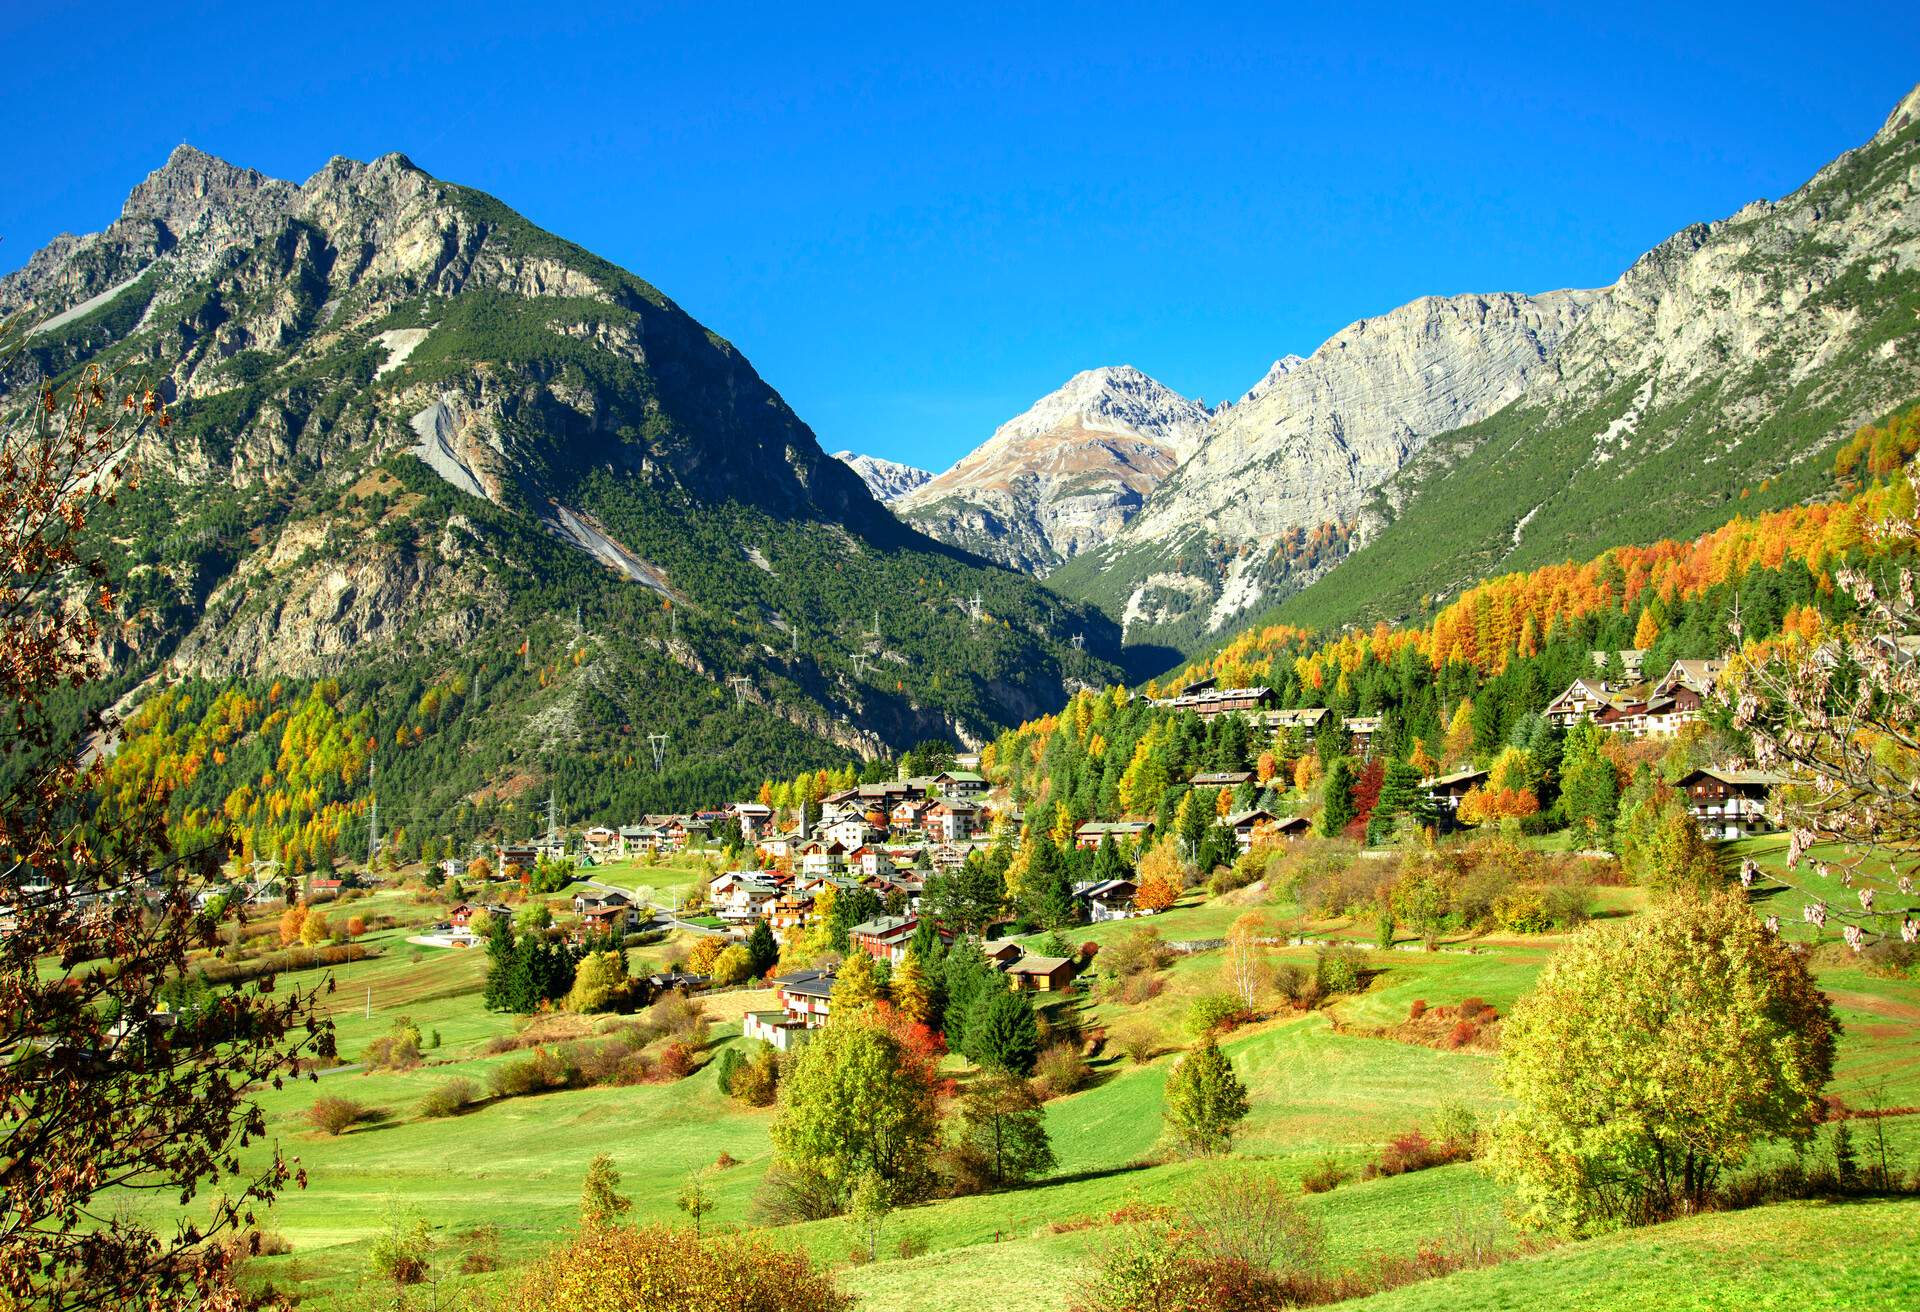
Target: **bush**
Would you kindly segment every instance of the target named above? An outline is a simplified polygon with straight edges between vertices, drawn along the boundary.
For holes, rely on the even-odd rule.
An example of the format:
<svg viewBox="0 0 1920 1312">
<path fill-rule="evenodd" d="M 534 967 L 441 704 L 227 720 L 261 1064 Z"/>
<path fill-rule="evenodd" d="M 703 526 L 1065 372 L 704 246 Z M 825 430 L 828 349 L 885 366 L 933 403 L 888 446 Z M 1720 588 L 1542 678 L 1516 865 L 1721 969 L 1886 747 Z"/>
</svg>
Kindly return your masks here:
<svg viewBox="0 0 1920 1312">
<path fill-rule="evenodd" d="M 1231 865 L 1221 866 L 1214 871 L 1207 881 L 1209 893 L 1216 897 L 1244 888 L 1256 882 L 1261 876 L 1261 868 L 1244 857 Z"/>
<path fill-rule="evenodd" d="M 459 1269 L 466 1274 L 482 1274 L 500 1269 L 499 1228 L 489 1222 L 474 1227 L 457 1235 L 464 1248 Z"/>
<path fill-rule="evenodd" d="M 1591 920 L 1593 898 L 1592 887 L 1584 882 L 1572 881 L 1550 886 L 1545 890 L 1546 909 L 1552 924 L 1559 930 L 1569 930 L 1585 925 Z"/>
<path fill-rule="evenodd" d="M 658 1033 L 669 1035 L 688 1048 L 703 1050 L 709 1039 L 709 1023 L 700 1004 L 683 991 L 675 989 L 664 994 L 654 1002 L 648 1013 L 648 1021 Z"/>
<path fill-rule="evenodd" d="M 1324 995 L 1357 992 L 1362 985 L 1366 963 L 1365 954 L 1352 947 L 1343 944 L 1323 946 L 1317 953 L 1315 977 Z"/>
<path fill-rule="evenodd" d="M 441 1083 L 422 1097 L 419 1106 L 420 1116 L 428 1118 L 443 1118 L 457 1114 L 478 1099 L 478 1089 L 472 1080 L 462 1077 L 457 1077 Z"/>
<path fill-rule="evenodd" d="M 375 1112 L 359 1103 L 342 1097 L 322 1096 L 309 1107 L 305 1115 L 310 1124 L 322 1133 L 336 1137 L 355 1125 L 377 1118 Z"/>
<path fill-rule="evenodd" d="M 1129 933 L 1100 954 L 1100 969 L 1109 979 L 1119 979 L 1133 974 L 1160 970 L 1171 962 L 1173 954 L 1156 927 L 1141 925 L 1133 928 Z"/>
<path fill-rule="evenodd" d="M 1409 1011 L 1409 1020 L 1419 1020 L 1428 1011 L 1428 1003 L 1423 999 L 1416 999 L 1411 1005 Z"/>
<path fill-rule="evenodd" d="M 1304 909 L 1319 918 L 1333 918 L 1352 914 L 1377 904 L 1381 890 L 1391 885 L 1398 874 L 1398 861 L 1358 857 L 1358 844 L 1342 841 L 1290 842 L 1268 866 L 1269 884 L 1286 889 Z"/>
<path fill-rule="evenodd" d="M 421 1065 L 421 1031 L 405 1015 L 395 1018 L 388 1034 L 370 1042 L 363 1055 L 363 1064 L 368 1071 L 391 1070 L 411 1070 Z"/>
<path fill-rule="evenodd" d="M 1242 1176 L 1218 1174 L 1183 1194 L 1180 1212 L 1171 1219 L 1126 1226 L 1099 1247 L 1099 1267 L 1081 1291 L 1080 1305 L 1092 1312 L 1134 1312 L 1148 1308 L 1176 1308 L 1186 1312 L 1266 1312 L 1329 1300 L 1321 1275 L 1323 1238 L 1318 1221 L 1272 1178 L 1250 1172 Z"/>
<path fill-rule="evenodd" d="M 1083 1087 L 1090 1075 L 1090 1070 L 1077 1042 L 1055 1042 L 1043 1050 L 1036 1061 L 1034 1073 L 1035 1082 L 1047 1098 L 1069 1095 Z"/>
<path fill-rule="evenodd" d="M 853 1300 L 837 1288 L 831 1275 L 801 1253 L 784 1250 L 752 1235 L 732 1234 L 722 1242 L 703 1242 L 689 1231 L 657 1224 L 639 1228 L 616 1225 L 589 1227 L 534 1262 L 502 1303 L 502 1312 L 586 1312 L 606 1308 L 645 1308 L 653 1312 L 851 1312 Z"/>
<path fill-rule="evenodd" d="M 1305 1193 L 1315 1194 L 1329 1192 L 1345 1181 L 1347 1173 L 1337 1160 L 1329 1156 L 1323 1158 L 1302 1177 L 1302 1188 Z"/>
<path fill-rule="evenodd" d="M 1152 1060 L 1159 1047 L 1159 1032 L 1145 1021 L 1134 1021 L 1119 1026 L 1110 1031 L 1111 1042 L 1136 1065 L 1142 1065 Z"/>
<path fill-rule="evenodd" d="M 1508 890 L 1494 902 L 1493 913 L 1501 926 L 1511 932 L 1525 934 L 1545 933 L 1552 928 L 1552 919 L 1547 909 L 1543 890 L 1533 886 L 1520 886 Z"/>
<path fill-rule="evenodd" d="M 1434 1137 L 1442 1146 L 1454 1149 L 1461 1158 L 1471 1158 L 1476 1152 L 1479 1135 L 1478 1119 L 1470 1109 L 1458 1101 L 1451 1101 L 1442 1105 L 1435 1115 L 1433 1121 Z"/>
<path fill-rule="evenodd" d="M 1287 1000 L 1290 1005 L 1301 1010 L 1311 1010 L 1322 999 L 1323 991 L 1317 974 L 1293 964 L 1281 964 L 1274 967 L 1271 977 L 1273 987 L 1277 995 Z"/>
<path fill-rule="evenodd" d="M 775 1100 L 781 1068 L 780 1055 L 769 1043 L 757 1043 L 751 1055 L 737 1061 L 731 1077 L 724 1086 L 727 1092 L 740 1101 L 752 1106 L 771 1106 Z"/>
<path fill-rule="evenodd" d="M 408 1219 L 395 1212 L 390 1218 L 386 1229 L 376 1237 L 369 1250 L 369 1267 L 376 1278 L 397 1285 L 415 1285 L 424 1281 L 430 1268 L 429 1260 L 434 1244 L 428 1222 L 419 1218 Z"/>
<path fill-rule="evenodd" d="M 780 1226 L 829 1218 L 840 1214 L 840 1202 L 833 1183 L 815 1172 L 783 1165 L 776 1161 L 767 1171 L 750 1209 L 751 1217 L 757 1225 Z"/>
<path fill-rule="evenodd" d="M 488 1073 L 489 1088 L 494 1097 L 503 1098 L 526 1096 L 546 1091 L 559 1085 L 559 1062 L 546 1048 L 537 1048 L 526 1057 L 495 1066 Z"/>
<path fill-rule="evenodd" d="M 663 1080 L 678 1080 L 690 1073 L 694 1066 L 694 1055 L 686 1045 L 677 1041 L 666 1043 L 661 1051 L 656 1068 L 657 1077 Z"/>
<path fill-rule="evenodd" d="M 1368 1179 L 1396 1176 L 1464 1160 L 1470 1155 L 1470 1148 L 1452 1143 L 1435 1143 L 1415 1127 L 1390 1141 L 1375 1160 L 1366 1167 L 1364 1175 Z"/>
<path fill-rule="evenodd" d="M 1197 998 L 1189 1007 L 1186 1018 L 1187 1029 L 1197 1038 L 1228 1032 L 1247 1017 L 1246 1009 L 1240 999 L 1226 993 L 1214 993 Z"/>
</svg>

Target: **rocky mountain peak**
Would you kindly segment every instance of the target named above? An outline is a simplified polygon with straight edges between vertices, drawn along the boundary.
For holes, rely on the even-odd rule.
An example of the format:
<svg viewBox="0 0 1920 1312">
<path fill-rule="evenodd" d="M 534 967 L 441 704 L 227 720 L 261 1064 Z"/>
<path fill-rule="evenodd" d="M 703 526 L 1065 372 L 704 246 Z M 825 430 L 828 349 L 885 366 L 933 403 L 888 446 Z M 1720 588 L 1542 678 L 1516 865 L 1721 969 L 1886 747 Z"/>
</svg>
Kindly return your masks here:
<svg viewBox="0 0 1920 1312">
<path fill-rule="evenodd" d="M 907 495 L 933 478 L 932 472 L 899 462 L 843 450 L 833 453 L 833 458 L 845 464 L 859 475 L 873 495 L 883 503 L 890 503 Z"/>
<path fill-rule="evenodd" d="M 1873 139 L 1876 142 L 1883 142 L 1890 139 L 1910 125 L 1920 121 L 1920 84 L 1916 84 L 1894 108 Z"/>
<path fill-rule="evenodd" d="M 268 213 L 284 212 L 296 194 L 293 185 L 250 169 L 242 169 L 185 143 L 175 148 L 164 165 L 133 188 L 122 209 L 122 220 L 153 220 L 177 236 L 184 236 L 212 222 L 229 223 L 238 217 L 254 221 Z"/>
<path fill-rule="evenodd" d="M 1028 410 L 999 426 L 990 442 L 1028 438 L 1047 433 L 1067 433 L 1075 428 L 1126 433 L 1157 439 L 1172 448 L 1177 458 L 1184 458 L 1198 442 L 1211 415 L 1203 404 L 1173 391 L 1131 365 L 1097 367 L 1077 373 L 1060 388 L 1035 402 Z"/>
<path fill-rule="evenodd" d="M 1084 370 L 999 427 L 988 440 L 947 471 L 900 499 L 895 509 L 923 532 L 1022 569 L 1044 574 L 1081 551 L 1106 541 L 1137 512 L 1148 494 L 1198 446 L 1213 416 L 1204 404 L 1173 391 L 1130 364 Z"/>
</svg>

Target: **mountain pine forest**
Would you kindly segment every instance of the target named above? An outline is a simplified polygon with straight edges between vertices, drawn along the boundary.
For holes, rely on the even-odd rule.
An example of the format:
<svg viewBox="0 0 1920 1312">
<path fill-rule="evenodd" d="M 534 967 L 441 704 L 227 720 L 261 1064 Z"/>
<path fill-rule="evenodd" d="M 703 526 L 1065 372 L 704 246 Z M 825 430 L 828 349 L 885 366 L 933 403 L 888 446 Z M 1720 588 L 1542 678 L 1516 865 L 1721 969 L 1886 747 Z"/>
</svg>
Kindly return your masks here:
<svg viewBox="0 0 1920 1312">
<path fill-rule="evenodd" d="M 71 194 L 27 187 L 29 210 L 132 185 L 122 202 L 0 252 L 0 678 L 12 709 L 0 766 L 0 1312 L 438 1312 L 1259 1312 L 1290 1308 L 1891 1309 L 1920 1300 L 1920 87 L 1839 139 L 1809 178 L 1789 151 L 1748 162 L 1780 198 L 1698 215 L 1691 191 L 1632 213 L 1672 234 L 1584 287 L 1421 296 L 1478 268 L 1583 268 L 1632 224 L 1574 243 L 1545 174 L 1533 263 L 1437 265 L 1394 304 L 1366 268 L 1459 205 L 1476 249 L 1511 240 L 1481 182 L 1453 180 L 1420 207 L 1301 143 L 1288 185 L 1375 196 L 1381 227 L 1334 225 L 1348 269 L 1256 236 L 1311 310 L 1269 320 L 1296 334 L 1335 292 L 1344 326 L 1222 401 L 1186 395 L 1117 358 L 1028 387 L 1049 338 L 1197 355 L 1241 322 L 1204 241 L 1180 282 L 1220 325 L 1174 314 L 1154 280 L 1188 208 L 1071 169 L 1045 177 L 1031 50 L 989 102 L 932 70 L 869 76 L 833 204 L 767 162 L 850 92 L 806 35 L 770 66 L 744 30 L 727 54 L 608 28 L 576 57 L 632 61 L 631 90 L 544 86 L 550 98 L 665 96 L 664 49 L 713 76 L 711 118 L 646 138 L 622 112 L 530 173 L 509 168 L 527 138 L 502 126 L 490 178 L 618 261 L 416 161 L 480 130 L 455 118 L 409 154 L 333 155 L 301 183 L 184 144 L 122 176 L 122 148 L 77 144 Z M 181 113 L 274 162 L 420 124 L 340 91 L 345 73 L 316 60 L 315 105 L 242 129 Z M 1059 223 L 1106 263 L 1061 258 L 1032 321 L 989 323 L 1029 237 Z M 954 169 L 1012 113 L 1019 183 L 929 192 L 906 158 Z M 1247 90 L 1164 53 L 1193 99 L 1167 137 L 1197 152 Z M 1216 179 L 1197 220 L 1236 253 L 1242 205 L 1298 225 L 1263 182 Z M 981 117 L 943 152 L 861 134 L 916 131 L 917 84 Z M 1143 65 L 1128 65 L 1108 111 L 1132 150 Z M 621 261 L 644 258 L 705 307 L 701 318 Z M 541 195 L 590 161 L 603 201 Z M 984 391 L 999 418 L 940 455 Z M 1668 170 L 1657 132 L 1606 144 Z M 702 319 L 744 322 L 768 373 Z M 499 87 L 529 123 L 562 111 Z"/>
</svg>

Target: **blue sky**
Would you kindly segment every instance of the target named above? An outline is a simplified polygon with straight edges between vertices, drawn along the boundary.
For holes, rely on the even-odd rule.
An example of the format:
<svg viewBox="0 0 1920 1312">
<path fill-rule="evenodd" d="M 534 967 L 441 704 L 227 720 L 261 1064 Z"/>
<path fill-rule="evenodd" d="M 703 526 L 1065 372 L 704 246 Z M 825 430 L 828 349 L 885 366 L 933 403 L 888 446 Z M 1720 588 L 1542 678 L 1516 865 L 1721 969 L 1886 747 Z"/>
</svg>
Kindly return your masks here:
<svg viewBox="0 0 1920 1312">
<path fill-rule="evenodd" d="M 1579 11 L 1281 7 L 1069 6 L 982 8 L 619 5 L 585 17 L 566 4 L 427 6 L 0 5 L 0 48 L 11 52 L 0 100 L 0 270 L 13 269 L 55 232 L 103 227 L 132 185 L 183 139 L 238 163 L 301 181 L 333 154 L 363 158 L 398 149 L 437 175 L 490 191 L 536 221 L 637 271 L 742 348 L 832 450 L 847 446 L 940 469 L 1079 368 L 1131 362 L 1188 395 L 1237 396 L 1280 354 L 1309 351 L 1344 324 L 1423 294 L 1603 284 L 1673 230 L 1791 190 L 1833 155 L 1866 139 L 1920 75 L 1920 23 L 1906 5 L 1579 7 Z"/>
</svg>

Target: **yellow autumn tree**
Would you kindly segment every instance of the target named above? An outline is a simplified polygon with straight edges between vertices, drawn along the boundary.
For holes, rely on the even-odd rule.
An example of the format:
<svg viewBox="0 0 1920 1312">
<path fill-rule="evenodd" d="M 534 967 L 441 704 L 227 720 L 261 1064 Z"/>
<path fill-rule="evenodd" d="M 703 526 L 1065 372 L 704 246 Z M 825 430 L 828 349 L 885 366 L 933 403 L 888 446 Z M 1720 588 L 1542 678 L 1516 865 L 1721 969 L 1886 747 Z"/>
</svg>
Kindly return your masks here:
<svg viewBox="0 0 1920 1312">
<path fill-rule="evenodd" d="M 1473 705 L 1471 699 L 1464 699 L 1455 711 L 1449 723 L 1443 743 L 1444 764 L 1452 765 L 1467 761 L 1472 755 L 1474 734 L 1472 721 Z"/>
<path fill-rule="evenodd" d="M 1660 627 L 1652 612 L 1652 608 L 1648 607 L 1642 611 L 1636 627 L 1633 642 L 1635 648 L 1644 650 L 1652 647 L 1660 635 Z"/>
</svg>

